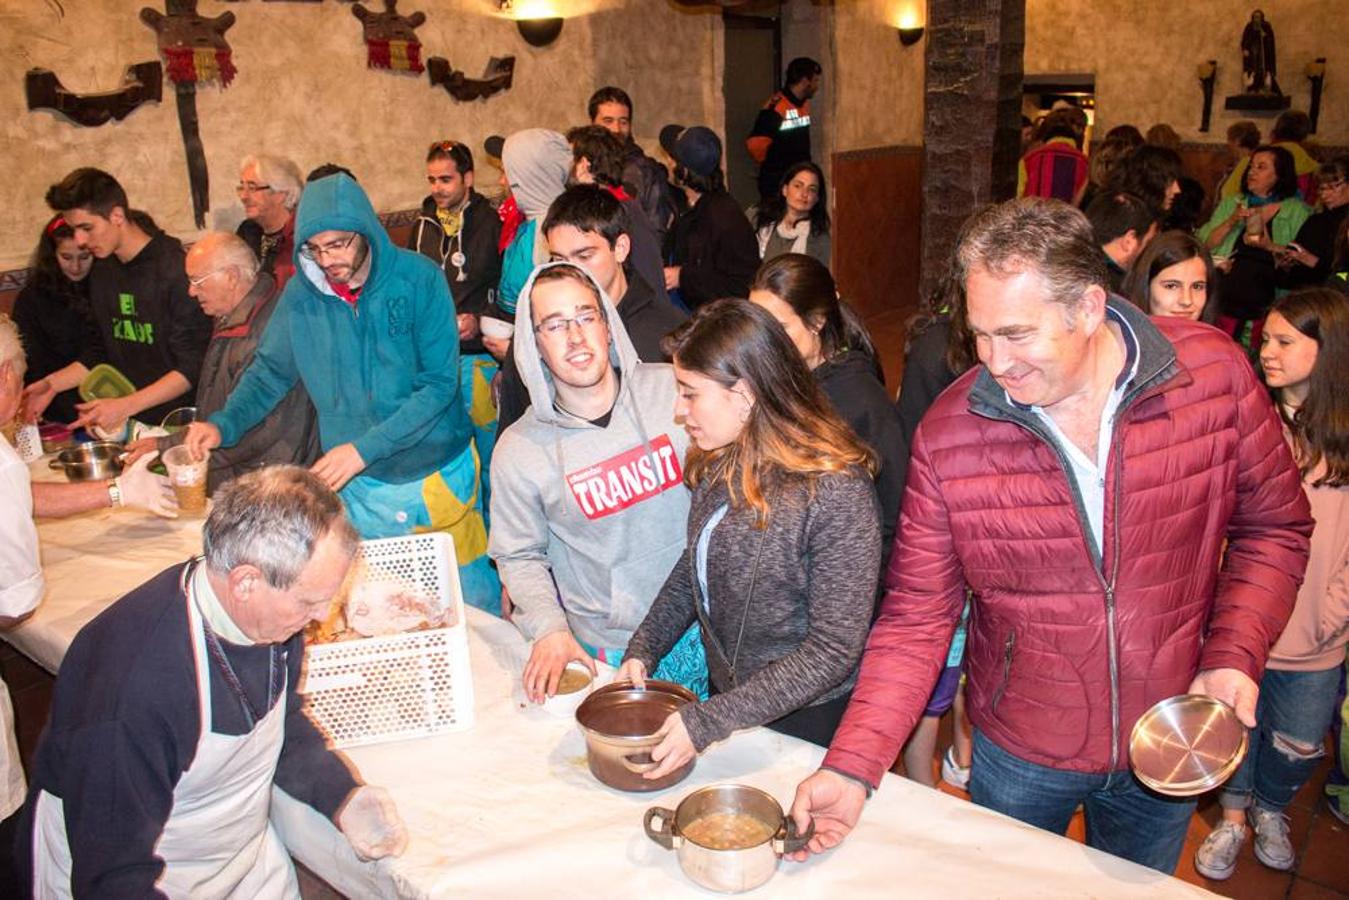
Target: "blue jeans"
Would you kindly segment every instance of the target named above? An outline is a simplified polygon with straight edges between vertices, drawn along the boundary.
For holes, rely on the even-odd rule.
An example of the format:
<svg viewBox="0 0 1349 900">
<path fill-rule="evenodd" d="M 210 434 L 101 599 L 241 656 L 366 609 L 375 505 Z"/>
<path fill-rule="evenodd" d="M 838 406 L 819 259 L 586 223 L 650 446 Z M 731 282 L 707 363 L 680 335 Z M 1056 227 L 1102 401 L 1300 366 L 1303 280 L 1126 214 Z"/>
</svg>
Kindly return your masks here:
<svg viewBox="0 0 1349 900">
<path fill-rule="evenodd" d="M 1168 874 L 1172 873 L 1180 856 L 1189 822 L 1195 809 L 1195 801 L 1163 797 L 1144 788 L 1127 769 L 1107 774 L 1094 774 L 1055 769 L 1025 761 L 1000 748 L 976 729 L 974 733 L 970 790 L 973 802 L 1056 834 L 1064 834 L 1078 805 L 1085 806 L 1087 845 Z"/>
<path fill-rule="evenodd" d="M 1314 772 L 1324 754 L 1324 739 L 1337 710 L 1335 701 L 1340 679 L 1339 666 L 1328 670 L 1305 672 L 1267 669 L 1260 683 L 1260 693 L 1256 711 L 1257 727 L 1249 731 L 1249 748 L 1241 766 L 1224 787 L 1219 800 L 1224 808 L 1244 809 L 1253 804 L 1267 810 L 1281 813 Z"/>
</svg>

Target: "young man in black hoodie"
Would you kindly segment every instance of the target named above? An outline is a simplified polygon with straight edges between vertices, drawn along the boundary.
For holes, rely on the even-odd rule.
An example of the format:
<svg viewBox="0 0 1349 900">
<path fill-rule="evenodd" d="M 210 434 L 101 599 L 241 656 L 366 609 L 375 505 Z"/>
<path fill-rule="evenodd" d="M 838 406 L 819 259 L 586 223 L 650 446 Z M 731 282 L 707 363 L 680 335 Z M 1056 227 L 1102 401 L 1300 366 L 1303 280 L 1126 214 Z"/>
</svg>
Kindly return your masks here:
<svg viewBox="0 0 1349 900">
<path fill-rule="evenodd" d="M 30 385 L 24 392 L 24 413 L 30 419 L 42 413 L 55 394 L 78 386 L 96 363 L 108 363 L 120 371 L 137 389 L 126 397 L 99 399 L 77 405 L 80 415 L 74 424 L 115 432 L 131 417 L 156 426 L 171 409 L 195 404 L 195 383 L 211 333 L 211 322 L 189 295 L 181 243 L 162 232 L 146 214 L 131 209 L 125 191 L 112 175 L 94 168 L 80 168 L 49 189 L 45 199 L 74 229 L 77 246 L 88 248 L 96 259 L 90 275 L 90 297 L 93 329 L 80 359 Z"/>
<path fill-rule="evenodd" d="M 577 185 L 568 189 L 553 202 L 542 226 L 552 260 L 573 262 L 589 271 L 616 307 L 620 318 L 642 362 L 667 362 L 661 345 L 663 338 L 686 320 L 685 315 L 658 295 L 655 289 L 627 264 L 631 247 L 625 208 L 610 192 L 596 185 Z M 509 352 L 503 365 L 498 404 L 498 435 L 519 418 L 529 406 L 529 395 L 515 365 L 514 354 Z"/>
</svg>

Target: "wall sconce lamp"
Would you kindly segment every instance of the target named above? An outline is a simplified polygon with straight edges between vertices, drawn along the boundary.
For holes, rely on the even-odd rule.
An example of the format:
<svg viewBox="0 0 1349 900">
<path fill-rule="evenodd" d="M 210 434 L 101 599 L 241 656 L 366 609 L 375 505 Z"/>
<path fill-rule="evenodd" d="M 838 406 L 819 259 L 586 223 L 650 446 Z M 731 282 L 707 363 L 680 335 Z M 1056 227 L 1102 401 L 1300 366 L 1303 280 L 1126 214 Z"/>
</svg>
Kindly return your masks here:
<svg viewBox="0 0 1349 900">
<path fill-rule="evenodd" d="M 923 36 L 925 29 L 921 27 L 898 27 L 899 40 L 902 46 L 907 47 L 911 46 L 918 42 Z"/>
<path fill-rule="evenodd" d="M 541 47 L 549 45 L 559 36 L 564 22 L 563 18 L 556 16 L 533 16 L 526 13 L 526 17 L 516 17 L 517 29 L 524 40 L 532 46 Z M 499 11 L 515 16 L 517 12 L 514 6 L 513 0 L 499 0 Z"/>
</svg>

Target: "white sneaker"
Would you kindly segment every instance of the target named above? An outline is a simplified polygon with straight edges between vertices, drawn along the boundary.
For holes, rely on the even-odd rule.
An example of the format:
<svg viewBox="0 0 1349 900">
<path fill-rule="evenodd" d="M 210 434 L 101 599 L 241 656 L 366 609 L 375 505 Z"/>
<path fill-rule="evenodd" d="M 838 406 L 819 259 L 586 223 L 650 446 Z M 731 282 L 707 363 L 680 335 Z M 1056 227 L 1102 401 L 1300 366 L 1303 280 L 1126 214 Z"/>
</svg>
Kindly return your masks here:
<svg viewBox="0 0 1349 900">
<path fill-rule="evenodd" d="M 1279 871 L 1287 871 L 1293 868 L 1296 857 L 1289 835 L 1289 819 L 1284 813 L 1271 811 L 1254 805 L 1248 811 L 1249 820 L 1255 832 L 1254 852 L 1257 859 L 1266 866 Z"/>
<path fill-rule="evenodd" d="M 961 766 L 956 762 L 954 746 L 949 746 L 944 754 L 941 767 L 941 777 L 944 782 L 961 790 L 968 791 L 970 776 L 970 766 Z"/>
<path fill-rule="evenodd" d="M 1247 829 L 1244 825 L 1222 819 L 1216 828 L 1209 834 L 1196 853 L 1194 862 L 1196 870 L 1207 878 L 1220 881 L 1228 879 L 1234 872 L 1239 852 L 1247 836 Z"/>
</svg>

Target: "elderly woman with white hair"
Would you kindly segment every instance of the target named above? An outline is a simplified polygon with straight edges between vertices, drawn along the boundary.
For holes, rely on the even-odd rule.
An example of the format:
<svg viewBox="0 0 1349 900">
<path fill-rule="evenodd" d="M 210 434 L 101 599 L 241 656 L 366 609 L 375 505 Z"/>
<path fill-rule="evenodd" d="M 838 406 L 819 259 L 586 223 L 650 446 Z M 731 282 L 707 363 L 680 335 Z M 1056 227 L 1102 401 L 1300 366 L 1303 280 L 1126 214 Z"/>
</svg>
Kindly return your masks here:
<svg viewBox="0 0 1349 900">
<path fill-rule="evenodd" d="M 5 437 L 0 432 L 0 508 L 7 511 L 0 519 L 0 628 L 10 627 L 33 612 L 46 589 L 39 560 L 37 535 L 32 516 L 64 516 L 108 506 L 138 506 L 163 515 L 176 515 L 176 505 L 166 479 L 147 471 L 154 454 L 143 458 L 118 479 L 70 484 L 30 484 L 28 469 Z M 13 819 L 25 796 L 24 779 L 14 736 L 12 707 L 7 689 L 0 680 L 0 846 L 12 846 Z M 0 423 L 13 422 L 19 409 L 26 360 L 17 325 L 7 316 L 0 313 Z M 0 896 L 19 896 L 9 856 L 0 853 Z"/>
<path fill-rule="evenodd" d="M 246 218 L 235 231 L 249 246 L 260 261 L 262 271 L 274 277 L 279 288 L 283 287 L 293 271 L 295 213 L 304 183 L 302 175 L 296 164 L 289 159 L 268 155 L 248 155 L 241 161 L 240 180 L 236 187 Z"/>
</svg>

